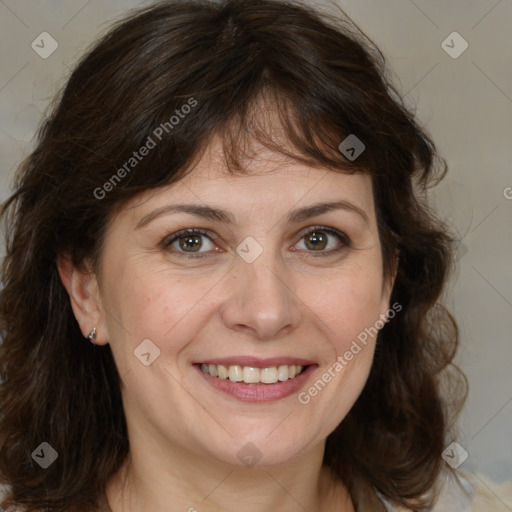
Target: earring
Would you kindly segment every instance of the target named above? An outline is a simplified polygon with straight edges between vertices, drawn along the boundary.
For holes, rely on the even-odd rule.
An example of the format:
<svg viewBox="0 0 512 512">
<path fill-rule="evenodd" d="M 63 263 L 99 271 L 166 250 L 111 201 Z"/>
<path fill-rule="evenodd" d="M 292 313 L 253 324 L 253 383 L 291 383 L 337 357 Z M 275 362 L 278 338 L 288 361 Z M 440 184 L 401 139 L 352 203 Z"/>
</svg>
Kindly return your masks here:
<svg viewBox="0 0 512 512">
<path fill-rule="evenodd" d="M 88 338 L 89 341 L 94 342 L 94 341 L 96 337 L 96 327 L 94 327 L 92 331 L 89 333 Z"/>
</svg>

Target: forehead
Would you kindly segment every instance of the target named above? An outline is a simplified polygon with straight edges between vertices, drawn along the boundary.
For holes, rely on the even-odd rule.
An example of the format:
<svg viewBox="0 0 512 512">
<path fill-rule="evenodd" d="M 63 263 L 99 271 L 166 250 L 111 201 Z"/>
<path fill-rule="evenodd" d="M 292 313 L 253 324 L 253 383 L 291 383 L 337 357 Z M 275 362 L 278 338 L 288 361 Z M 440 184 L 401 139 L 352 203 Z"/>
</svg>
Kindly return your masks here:
<svg viewBox="0 0 512 512">
<path fill-rule="evenodd" d="M 373 196 L 371 176 L 365 173 L 349 174 L 341 171 L 311 166 L 262 146 L 254 149 L 250 157 L 244 159 L 242 172 L 230 172 L 220 140 L 215 139 L 208 146 L 195 166 L 178 182 L 145 192 L 133 200 L 130 209 L 142 211 L 165 202 L 186 202 L 201 203 L 239 210 L 261 210 L 267 213 L 289 210 L 295 207 L 321 201 L 332 201 L 342 199 L 351 200 L 371 215 L 373 208 Z"/>
</svg>

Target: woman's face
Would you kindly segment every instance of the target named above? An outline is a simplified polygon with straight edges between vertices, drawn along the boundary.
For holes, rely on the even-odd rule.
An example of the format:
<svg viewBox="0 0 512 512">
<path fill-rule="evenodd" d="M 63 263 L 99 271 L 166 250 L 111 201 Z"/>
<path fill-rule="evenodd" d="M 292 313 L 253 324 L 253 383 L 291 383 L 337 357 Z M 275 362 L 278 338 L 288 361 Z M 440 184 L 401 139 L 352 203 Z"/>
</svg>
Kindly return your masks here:
<svg viewBox="0 0 512 512">
<path fill-rule="evenodd" d="M 191 455 L 209 456 L 231 464 L 276 464 L 320 445 L 347 414 L 363 388 L 373 359 L 375 325 L 380 326 L 388 308 L 391 283 L 384 283 L 371 181 L 368 175 L 352 175 L 312 168 L 263 149 L 249 165 L 250 176 L 228 176 L 218 144 L 214 143 L 195 169 L 178 183 L 144 193 L 127 205 L 112 221 L 105 238 L 97 300 L 99 312 L 94 324 L 98 326 L 98 343 L 110 343 L 122 382 L 123 400 L 129 431 L 133 438 L 154 440 L 154 446 L 183 450 Z M 186 228 L 206 231 L 174 238 L 175 233 Z M 296 366 L 306 366 L 302 374 L 292 379 Z M 196 207 L 196 213 L 182 211 L 175 206 Z M 338 207 L 324 208 L 324 203 L 339 203 Z M 260 383 L 236 382 L 239 378 Z"/>
</svg>

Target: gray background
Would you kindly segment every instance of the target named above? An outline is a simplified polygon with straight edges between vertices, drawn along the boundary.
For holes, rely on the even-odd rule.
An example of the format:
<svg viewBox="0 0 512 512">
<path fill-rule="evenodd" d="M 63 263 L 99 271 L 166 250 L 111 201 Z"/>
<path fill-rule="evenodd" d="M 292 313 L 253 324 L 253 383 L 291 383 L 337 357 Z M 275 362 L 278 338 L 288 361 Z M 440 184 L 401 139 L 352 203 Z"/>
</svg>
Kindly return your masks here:
<svg viewBox="0 0 512 512">
<path fill-rule="evenodd" d="M 449 174 L 432 196 L 440 214 L 451 220 L 461 239 L 457 272 L 446 294 L 446 301 L 460 324 L 462 345 L 457 360 L 469 378 L 470 394 L 460 421 L 460 433 L 456 440 L 470 455 L 459 469 L 469 472 L 483 472 L 499 483 L 512 478 L 512 374 L 510 370 L 512 315 L 512 187 L 512 76 L 512 2 L 508 0 L 387 0 L 339 0 L 338 3 L 379 47 L 387 57 L 396 83 L 434 139 L 442 155 L 449 161 Z M 118 0 L 105 2 L 98 0 L 0 0 L 0 41 L 2 50 L 0 65 L 0 201 L 8 196 L 12 177 L 17 164 L 33 147 L 33 135 L 45 109 L 58 87 L 64 84 L 70 67 L 101 31 L 106 31 L 110 22 L 132 8 L 149 2 Z M 48 32 L 58 43 L 58 49 L 44 60 L 30 46 L 42 32 Z M 468 49 L 457 58 L 448 56 L 441 44 L 455 30 L 468 42 Z M 448 41 L 457 50 L 461 45 Z"/>
</svg>

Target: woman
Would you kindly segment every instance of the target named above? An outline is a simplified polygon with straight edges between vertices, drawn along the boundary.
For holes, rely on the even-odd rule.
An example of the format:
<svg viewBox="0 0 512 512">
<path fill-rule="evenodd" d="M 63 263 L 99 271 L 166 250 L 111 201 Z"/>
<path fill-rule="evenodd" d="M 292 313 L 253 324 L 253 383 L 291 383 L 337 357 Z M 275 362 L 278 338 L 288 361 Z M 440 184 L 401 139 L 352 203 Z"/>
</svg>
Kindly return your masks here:
<svg viewBox="0 0 512 512">
<path fill-rule="evenodd" d="M 105 35 L 76 67 L 54 109 L 41 128 L 37 147 L 20 168 L 15 192 L 3 206 L 8 245 L 3 269 L 1 370 L 0 471 L 5 488 L 4 506 L 29 511 L 181 511 L 246 510 L 315 511 L 440 510 L 452 498 L 452 510 L 468 510 L 476 486 L 445 464 L 441 455 L 452 436 L 449 429 L 464 398 L 464 378 L 448 371 L 457 346 L 457 328 L 450 314 L 437 303 L 451 267 L 452 240 L 422 201 L 422 192 L 445 173 L 433 144 L 385 78 L 384 60 L 376 47 L 346 19 L 327 18 L 304 6 L 273 0 L 175 1 L 161 2 L 133 14 Z M 450 383 L 452 410 L 443 399 L 441 382 Z"/>
</svg>

